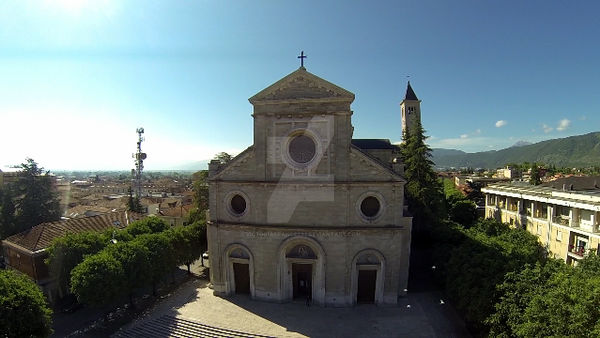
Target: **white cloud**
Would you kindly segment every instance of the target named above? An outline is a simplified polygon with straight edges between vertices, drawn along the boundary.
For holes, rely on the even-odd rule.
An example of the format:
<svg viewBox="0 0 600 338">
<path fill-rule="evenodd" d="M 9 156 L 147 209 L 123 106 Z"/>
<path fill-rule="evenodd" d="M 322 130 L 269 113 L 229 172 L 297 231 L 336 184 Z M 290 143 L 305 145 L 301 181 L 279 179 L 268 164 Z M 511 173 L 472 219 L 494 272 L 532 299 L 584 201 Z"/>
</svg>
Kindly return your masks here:
<svg viewBox="0 0 600 338">
<path fill-rule="evenodd" d="M 558 131 L 563 131 L 567 129 L 570 126 L 571 122 L 571 121 L 565 118 L 565 119 L 560 120 L 558 125 L 556 129 Z"/>
<path fill-rule="evenodd" d="M 460 137 L 461 139 L 465 139 L 469 137 L 469 135 L 467 134 L 464 134 L 460 135 Z"/>
<path fill-rule="evenodd" d="M 500 120 L 496 122 L 495 125 L 498 128 L 505 126 L 507 123 L 508 122 L 504 120 Z"/>
<path fill-rule="evenodd" d="M 542 124 L 542 128 L 544 132 L 544 133 L 548 133 L 552 131 L 554 128 L 551 127 L 545 124 Z"/>
<path fill-rule="evenodd" d="M 456 138 L 448 138 L 438 139 L 432 142 L 428 142 L 429 145 L 434 148 L 441 148 L 462 149 L 468 151 L 475 150 L 481 147 L 482 144 L 489 144 L 490 140 L 485 137 L 467 137 L 465 138 L 461 137 Z"/>
</svg>

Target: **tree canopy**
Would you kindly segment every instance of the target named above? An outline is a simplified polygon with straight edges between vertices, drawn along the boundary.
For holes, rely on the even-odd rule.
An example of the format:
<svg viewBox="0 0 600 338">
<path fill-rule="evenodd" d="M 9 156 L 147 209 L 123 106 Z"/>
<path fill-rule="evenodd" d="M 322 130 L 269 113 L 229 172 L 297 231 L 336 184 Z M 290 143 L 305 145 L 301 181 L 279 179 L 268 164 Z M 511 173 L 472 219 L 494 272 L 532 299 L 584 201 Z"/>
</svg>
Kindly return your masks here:
<svg viewBox="0 0 600 338">
<path fill-rule="evenodd" d="M 432 224 L 444 216 L 442 185 L 433 169 L 434 164 L 431 159 L 431 150 L 425 142 L 427 138 L 420 121 L 417 119 L 413 133 L 403 135 L 404 141 L 401 151 L 404 164 L 404 170 L 407 181 L 405 188 L 405 194 L 407 198 L 409 210 L 413 218 L 413 227 L 417 232 L 431 228 Z"/>
<path fill-rule="evenodd" d="M 190 211 L 186 223 L 191 224 L 195 222 L 204 222 L 206 217 L 205 216 L 209 206 L 209 188 L 207 180 L 208 176 L 208 171 L 202 170 L 194 173 L 192 177 L 193 181 L 193 193 L 194 191 L 193 199 L 194 207 Z"/>
<path fill-rule="evenodd" d="M 476 210 L 476 206 L 474 202 L 462 194 L 454 185 L 453 181 L 446 178 L 443 182 L 446 205 L 446 210 L 447 210 L 449 219 L 468 228 L 474 223 L 477 218 Z"/>
<path fill-rule="evenodd" d="M 77 297 L 79 301 L 93 305 L 103 305 L 128 295 L 133 304 L 132 294 L 137 290 L 149 286 L 155 291 L 157 285 L 171 270 L 180 265 L 185 264 L 189 265 L 198 258 L 206 248 L 206 233 L 204 223 L 197 222 L 190 226 L 169 228 L 159 219 L 150 217 L 141 221 L 135 222 L 124 231 L 118 231 L 116 237 L 120 239 L 115 243 L 111 241 L 109 232 L 103 233 L 105 246 L 102 250 L 94 254 L 83 256 L 83 260 L 70 272 L 70 280 L 71 290 Z M 75 250 L 69 250 L 73 257 L 68 261 L 75 261 L 82 256 L 74 254 Z M 105 293 L 106 297 L 99 296 L 98 292 Z"/>
<path fill-rule="evenodd" d="M 229 154 L 225 152 L 221 152 L 217 154 L 216 154 L 214 158 L 214 159 L 219 161 L 221 164 L 225 164 L 232 160 L 233 157 Z"/>
<path fill-rule="evenodd" d="M 5 337 L 46 337 L 53 333 L 52 326 L 51 311 L 44 296 L 41 291 L 35 283 L 25 276 L 17 272 L 9 270 L 0 270 L 0 336 Z"/>
<path fill-rule="evenodd" d="M 527 265 L 522 271 L 507 274 L 502 284 L 498 285 L 499 301 L 495 306 L 495 312 L 485 321 L 490 327 L 490 335 L 509 337 L 546 337 L 550 336 L 559 337 L 596 337 L 600 336 L 600 270 L 600 258 L 596 255 L 590 255 L 585 258 L 575 267 L 568 266 L 564 262 L 551 259 L 546 262 L 533 265 Z"/>
<path fill-rule="evenodd" d="M 495 286 L 501 283 L 507 273 L 520 271 L 526 264 L 534 265 L 544 259 L 544 252 L 536 237 L 522 229 L 512 229 L 507 225 L 491 219 L 477 221 L 471 228 L 467 229 L 459 225 L 445 225 L 436 230 L 437 242 L 435 251 L 437 279 L 443 281 L 446 293 L 456 307 L 463 315 L 465 320 L 471 329 L 479 333 L 484 332 L 488 329 L 484 324 L 486 318 L 494 312 L 494 307 L 499 298 Z"/>
<path fill-rule="evenodd" d="M 58 220 L 61 216 L 59 201 L 56 193 L 52 185 L 52 181 L 49 172 L 45 172 L 33 159 L 27 158 L 25 163 L 21 163 L 21 170 L 16 181 L 4 187 L 0 187 L 2 189 L 0 210 L 0 234 L 4 238 L 13 234 L 21 232 L 41 223 Z"/>
<path fill-rule="evenodd" d="M 48 256 L 45 263 L 48 265 L 50 274 L 56 279 L 59 287 L 66 294 L 70 288 L 70 284 L 71 272 L 75 266 L 82 262 L 85 256 L 94 254 L 100 251 L 107 245 L 109 238 L 106 233 L 88 232 L 75 234 L 70 233 L 55 239 L 51 245 L 47 250 Z"/>
</svg>

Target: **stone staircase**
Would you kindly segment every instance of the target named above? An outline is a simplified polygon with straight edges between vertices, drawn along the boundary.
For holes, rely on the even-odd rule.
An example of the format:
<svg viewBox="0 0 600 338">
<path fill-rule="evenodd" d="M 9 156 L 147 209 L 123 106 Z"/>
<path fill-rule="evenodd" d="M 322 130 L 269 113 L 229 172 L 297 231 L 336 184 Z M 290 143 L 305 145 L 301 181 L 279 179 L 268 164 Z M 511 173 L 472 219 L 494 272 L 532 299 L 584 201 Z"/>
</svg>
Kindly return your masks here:
<svg viewBox="0 0 600 338">
<path fill-rule="evenodd" d="M 138 325 L 125 330 L 121 330 L 112 335 L 113 338 L 146 337 L 150 338 L 153 337 L 224 337 L 247 338 L 270 337 L 263 335 L 255 334 L 214 327 L 189 320 L 175 317 L 170 315 L 165 315 L 155 320 L 147 321 Z"/>
</svg>

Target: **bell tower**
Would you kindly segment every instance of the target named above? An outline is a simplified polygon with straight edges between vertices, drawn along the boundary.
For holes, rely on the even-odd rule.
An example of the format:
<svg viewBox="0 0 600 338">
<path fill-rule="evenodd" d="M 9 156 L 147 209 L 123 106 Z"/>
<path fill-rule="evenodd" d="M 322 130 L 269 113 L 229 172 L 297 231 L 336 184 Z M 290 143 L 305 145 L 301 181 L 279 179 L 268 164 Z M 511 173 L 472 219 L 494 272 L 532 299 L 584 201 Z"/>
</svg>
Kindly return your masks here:
<svg viewBox="0 0 600 338">
<path fill-rule="evenodd" d="M 408 135 L 415 127 L 416 121 L 420 121 L 421 118 L 420 103 L 421 102 L 417 97 L 411 86 L 409 81 L 407 85 L 406 93 L 404 98 L 400 104 L 402 117 L 402 135 Z"/>
</svg>

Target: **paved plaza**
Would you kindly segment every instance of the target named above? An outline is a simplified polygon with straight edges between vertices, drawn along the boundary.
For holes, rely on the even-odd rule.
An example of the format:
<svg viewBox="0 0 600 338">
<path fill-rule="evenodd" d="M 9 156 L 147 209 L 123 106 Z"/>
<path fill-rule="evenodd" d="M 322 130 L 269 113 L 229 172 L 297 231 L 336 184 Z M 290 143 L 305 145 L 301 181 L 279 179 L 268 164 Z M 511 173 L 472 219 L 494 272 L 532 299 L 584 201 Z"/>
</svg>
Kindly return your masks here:
<svg viewBox="0 0 600 338">
<path fill-rule="evenodd" d="M 149 332 L 156 332 L 156 336 L 165 336 L 165 327 L 161 332 L 160 324 L 170 322 L 169 327 L 174 327 L 173 320 L 177 321 L 215 328 L 266 336 L 287 337 L 464 337 L 469 335 L 462 322 L 451 307 L 441 299 L 437 291 L 425 291 L 409 292 L 407 296 L 400 299 L 399 306 L 389 307 L 380 307 L 373 305 L 360 305 L 350 308 L 327 308 L 315 306 L 308 306 L 303 302 L 295 302 L 282 304 L 251 301 L 248 296 L 237 295 L 227 298 L 215 297 L 206 280 L 194 279 L 185 283 L 175 292 L 152 309 L 144 316 L 122 328 L 116 335 L 125 336 L 137 332 L 147 337 Z M 194 336 L 193 330 L 183 336 Z M 197 336 L 206 336 L 198 331 Z M 173 331 L 173 336 L 179 336 Z"/>
</svg>

